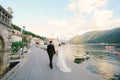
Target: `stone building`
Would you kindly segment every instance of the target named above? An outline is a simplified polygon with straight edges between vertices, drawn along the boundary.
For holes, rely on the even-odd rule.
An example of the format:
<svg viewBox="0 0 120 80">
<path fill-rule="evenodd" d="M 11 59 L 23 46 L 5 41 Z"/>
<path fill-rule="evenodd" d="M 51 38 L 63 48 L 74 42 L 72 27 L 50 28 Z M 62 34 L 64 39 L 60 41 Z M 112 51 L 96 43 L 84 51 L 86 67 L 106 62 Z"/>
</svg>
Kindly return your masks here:
<svg viewBox="0 0 120 80">
<path fill-rule="evenodd" d="M 11 42 L 12 38 L 11 40 L 12 35 L 11 37 L 12 29 L 11 25 L 12 15 L 9 13 L 0 5 L 0 75 L 1 75 L 6 71 L 9 66 L 9 58 L 11 51 Z"/>
<path fill-rule="evenodd" d="M 12 33 L 12 42 L 15 42 L 22 41 L 22 36 L 21 32 L 17 30 L 13 30 Z M 14 31 L 14 32 L 13 33 L 13 31 Z"/>
</svg>

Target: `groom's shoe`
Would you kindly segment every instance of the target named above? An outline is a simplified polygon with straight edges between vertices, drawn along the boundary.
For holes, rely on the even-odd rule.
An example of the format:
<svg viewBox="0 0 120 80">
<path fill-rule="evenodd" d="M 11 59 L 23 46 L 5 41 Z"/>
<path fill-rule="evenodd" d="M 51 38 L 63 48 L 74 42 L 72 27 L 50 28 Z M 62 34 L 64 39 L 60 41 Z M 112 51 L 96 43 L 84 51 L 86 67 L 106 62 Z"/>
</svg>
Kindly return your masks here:
<svg viewBox="0 0 120 80">
<path fill-rule="evenodd" d="M 53 67 L 49 67 L 52 69 L 53 69 Z"/>
<path fill-rule="evenodd" d="M 50 69 L 53 69 L 53 66 L 51 65 L 49 65 Z"/>
<path fill-rule="evenodd" d="M 53 69 L 53 66 L 51 64 L 50 68 Z"/>
</svg>

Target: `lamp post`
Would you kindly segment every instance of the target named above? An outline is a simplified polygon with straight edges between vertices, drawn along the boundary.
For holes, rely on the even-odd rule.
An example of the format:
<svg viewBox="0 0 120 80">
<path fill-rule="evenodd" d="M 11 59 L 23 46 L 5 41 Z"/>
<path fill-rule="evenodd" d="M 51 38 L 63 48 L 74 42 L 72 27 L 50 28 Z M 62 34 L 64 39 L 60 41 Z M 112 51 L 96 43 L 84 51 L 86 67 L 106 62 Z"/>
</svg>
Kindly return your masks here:
<svg viewBox="0 0 120 80">
<path fill-rule="evenodd" d="M 22 31 L 22 55 L 24 52 L 24 34 L 25 26 L 23 26 Z"/>
</svg>

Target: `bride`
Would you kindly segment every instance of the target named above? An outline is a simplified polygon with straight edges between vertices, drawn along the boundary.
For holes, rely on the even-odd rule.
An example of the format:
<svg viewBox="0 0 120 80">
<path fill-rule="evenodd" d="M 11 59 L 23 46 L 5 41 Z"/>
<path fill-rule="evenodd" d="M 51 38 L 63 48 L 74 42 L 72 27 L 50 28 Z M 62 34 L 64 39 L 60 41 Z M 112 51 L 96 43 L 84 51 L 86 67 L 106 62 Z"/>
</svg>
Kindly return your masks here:
<svg viewBox="0 0 120 80">
<path fill-rule="evenodd" d="M 58 46 L 57 50 L 58 54 L 56 55 L 58 55 L 57 62 L 56 64 L 61 71 L 66 72 L 71 72 L 71 69 L 67 67 L 65 60 L 65 57 L 63 53 L 63 46 L 60 44 L 58 44 Z"/>
</svg>

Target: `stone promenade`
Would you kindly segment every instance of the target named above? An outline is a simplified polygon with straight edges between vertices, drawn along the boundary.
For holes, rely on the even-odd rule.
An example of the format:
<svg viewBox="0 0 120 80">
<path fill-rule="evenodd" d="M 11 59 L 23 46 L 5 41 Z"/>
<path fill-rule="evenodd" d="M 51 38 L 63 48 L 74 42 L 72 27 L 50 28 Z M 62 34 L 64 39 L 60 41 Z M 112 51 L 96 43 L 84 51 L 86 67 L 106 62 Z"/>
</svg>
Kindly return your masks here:
<svg viewBox="0 0 120 80">
<path fill-rule="evenodd" d="M 70 69 L 71 67 L 71 72 L 69 73 L 65 73 L 59 70 L 59 68 L 55 65 L 57 56 L 55 55 L 54 54 L 53 65 L 53 69 L 50 69 L 48 65 L 49 63 L 49 59 L 46 51 L 41 49 L 34 46 L 33 45 L 30 49 L 30 52 L 28 52 L 23 60 L 16 66 L 4 76 L 2 76 L 4 77 L 0 79 L 3 80 L 105 80 L 103 79 L 98 75 L 91 72 L 87 69 L 86 68 L 86 63 L 85 63 L 78 65 L 68 60 L 67 59 L 67 64 Z"/>
</svg>

